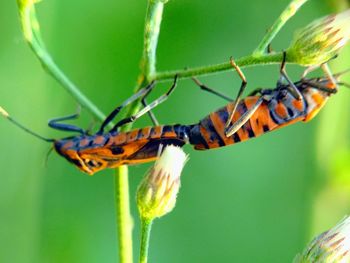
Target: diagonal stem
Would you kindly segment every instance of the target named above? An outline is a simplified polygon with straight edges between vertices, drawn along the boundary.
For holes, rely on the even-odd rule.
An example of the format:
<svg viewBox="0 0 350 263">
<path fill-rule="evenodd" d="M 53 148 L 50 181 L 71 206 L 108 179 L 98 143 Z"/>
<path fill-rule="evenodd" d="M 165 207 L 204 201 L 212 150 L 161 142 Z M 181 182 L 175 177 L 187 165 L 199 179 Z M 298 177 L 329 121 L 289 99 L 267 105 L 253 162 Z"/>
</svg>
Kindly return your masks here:
<svg viewBox="0 0 350 263">
<path fill-rule="evenodd" d="M 281 14 L 272 26 L 270 27 L 260 43 L 253 53 L 253 55 L 257 56 L 266 53 L 267 49 L 268 46 L 288 20 L 293 16 L 295 15 L 295 14 L 303 4 L 307 2 L 309 0 L 292 0 L 290 3 Z"/>
<path fill-rule="evenodd" d="M 58 81 L 61 85 L 79 104 L 90 112 L 94 116 L 101 121 L 105 120 L 105 116 L 92 101 L 85 96 L 79 89 L 61 70 L 53 60 L 46 48 L 42 40 L 40 30 L 40 26 L 36 16 L 35 7 L 33 1 L 26 1 L 22 0 L 18 2 L 21 23 L 24 37 L 30 47 L 41 63 L 43 67 L 52 77 Z"/>
</svg>

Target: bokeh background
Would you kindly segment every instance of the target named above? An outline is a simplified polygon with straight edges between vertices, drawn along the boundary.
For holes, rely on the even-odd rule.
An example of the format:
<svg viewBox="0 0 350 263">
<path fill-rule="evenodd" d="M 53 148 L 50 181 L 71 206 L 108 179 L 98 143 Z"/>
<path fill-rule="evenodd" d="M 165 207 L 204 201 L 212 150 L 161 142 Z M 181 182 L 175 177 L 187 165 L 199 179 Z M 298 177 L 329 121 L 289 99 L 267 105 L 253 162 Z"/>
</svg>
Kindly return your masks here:
<svg viewBox="0 0 350 263">
<path fill-rule="evenodd" d="M 188 146 L 184 149 L 191 155 L 184 171 L 176 209 L 170 214 L 155 222 L 151 239 L 150 262 L 290 262 L 314 235 L 332 226 L 350 211 L 350 175 L 349 114 L 350 90 L 343 88 L 329 102 L 316 119 L 306 124 L 300 123 L 242 144 L 206 152 L 196 152 Z M 50 146 L 18 129 L 5 120 L 0 119 L 0 262 L 85 262 L 118 262 L 112 170 L 104 171 L 92 177 L 83 174 L 54 152 L 44 164 Z M 71 0 L 47 0 L 36 6 L 46 44 L 58 64 L 86 95 L 106 113 L 132 94 L 139 71 L 139 61 L 141 57 L 146 0 L 113 1 Z M 283 0 L 260 1 L 202 0 L 171 0 L 165 8 L 158 49 L 158 70 L 167 70 L 222 62 L 228 60 L 231 55 L 237 58 L 251 53 L 265 32 L 289 1 Z M 77 104 L 42 68 L 22 38 L 15 1 L 0 1 L 0 104 L 22 123 L 45 136 L 59 138 L 68 134 L 49 129 L 46 124 L 48 119 L 76 112 Z M 190 80 L 183 80 L 169 100 L 154 111 L 162 123 L 193 123 L 226 102 L 209 94 L 202 92 Z M 284 28 L 273 43 L 273 48 L 279 50 L 287 48 L 294 30 L 323 15 L 347 8 L 348 2 L 340 0 L 310 0 Z M 278 77 L 278 65 L 244 68 L 250 91 L 258 87 L 273 87 Z M 134 219 L 134 255 L 137 260 L 140 228 L 134 196 L 138 183 L 150 164 L 130 167 L 131 206 Z M 206 84 L 228 94 L 236 94 L 240 82 L 235 73 L 228 72 L 201 78 Z M 332 64 L 334 72 L 349 68 L 350 50 L 348 46 Z M 74 123 L 86 128 L 95 121 L 84 110 L 81 118 Z M 297 81 L 302 69 L 296 66 L 288 66 L 291 77 Z M 170 83 L 162 83 L 156 88 L 155 97 L 166 89 Z M 137 122 L 136 127 L 151 125 L 147 116 Z M 349 75 L 343 79 L 350 81 Z"/>
</svg>

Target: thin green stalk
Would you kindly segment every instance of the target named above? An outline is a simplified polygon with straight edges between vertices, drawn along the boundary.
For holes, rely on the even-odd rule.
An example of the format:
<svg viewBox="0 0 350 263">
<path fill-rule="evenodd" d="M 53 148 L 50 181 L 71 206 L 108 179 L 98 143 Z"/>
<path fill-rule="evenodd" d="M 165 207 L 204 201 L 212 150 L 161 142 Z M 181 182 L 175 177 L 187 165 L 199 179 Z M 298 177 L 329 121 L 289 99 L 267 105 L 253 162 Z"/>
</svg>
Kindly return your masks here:
<svg viewBox="0 0 350 263">
<path fill-rule="evenodd" d="M 135 88 L 135 92 L 150 82 L 151 76 L 155 73 L 156 67 L 156 51 L 162 16 L 164 4 L 159 1 L 155 1 L 149 0 L 146 15 L 144 34 L 144 47 L 141 66 L 141 74 L 139 78 L 139 85 Z M 128 169 L 126 166 L 122 166 L 116 169 L 116 176 L 115 180 L 119 182 L 115 189 L 116 197 L 119 196 L 116 201 L 116 206 L 123 207 L 124 211 L 118 211 L 119 215 L 117 224 L 119 236 L 124 235 L 120 240 L 130 240 L 129 244 L 132 248 L 132 231 L 130 209 L 128 208 L 129 202 L 122 204 L 123 200 L 126 202 L 126 200 L 129 196 L 128 190 L 121 191 L 122 188 L 129 188 L 128 183 Z M 126 116 L 130 116 L 136 113 L 140 108 L 140 103 L 137 101 L 130 105 L 127 110 Z M 128 257 L 125 254 L 133 252 L 130 250 L 125 250 L 121 243 L 119 244 L 120 258 L 120 262 L 130 262 L 128 261 L 122 261 Z M 126 125 L 121 129 L 124 131 L 131 129 L 132 125 Z M 130 222 L 130 225 L 122 225 L 121 221 Z M 121 198 L 122 194 L 126 197 Z"/>
<path fill-rule="evenodd" d="M 20 15 L 20 19 L 22 26 L 22 28 L 25 39 L 41 63 L 44 69 L 65 88 L 70 95 L 83 107 L 88 110 L 91 114 L 101 121 L 105 120 L 105 115 L 81 92 L 78 88 L 60 69 L 55 63 L 49 53 L 46 49 L 42 40 L 40 32 L 40 26 L 36 16 L 34 4 L 30 2 L 22 1 L 18 1 Z"/>
<path fill-rule="evenodd" d="M 147 263 L 148 259 L 148 250 L 149 246 L 150 236 L 153 220 L 145 219 L 146 218 L 141 218 L 141 234 L 140 253 L 140 257 L 139 262 L 142 263 Z"/>
<path fill-rule="evenodd" d="M 150 0 L 148 4 L 146 16 L 144 38 L 144 46 L 142 62 L 141 67 L 143 76 L 145 77 L 147 84 L 151 81 L 153 76 L 155 75 L 156 69 L 156 51 L 160 29 L 164 5 L 161 1 L 154 1 Z"/>
<path fill-rule="evenodd" d="M 128 171 L 127 166 L 122 166 L 116 170 L 116 176 L 114 177 L 115 185 L 115 202 L 117 213 L 118 240 L 119 248 L 119 261 L 122 263 L 133 263 L 132 242 L 132 230 L 133 226 L 129 203 L 130 203 L 129 196 L 129 192 Z"/>
<path fill-rule="evenodd" d="M 308 1 L 309 0 L 292 0 L 290 3 L 281 14 L 275 22 L 269 29 L 258 46 L 253 53 L 255 56 L 265 54 L 268 46 L 287 21 L 295 14 L 302 5 Z"/>
<path fill-rule="evenodd" d="M 154 80 L 161 81 L 169 80 L 173 79 L 176 74 L 181 78 L 188 78 L 194 76 L 207 75 L 212 74 L 216 74 L 223 71 L 234 70 L 232 66 L 228 60 L 228 62 L 212 65 L 182 70 L 178 70 L 162 72 L 157 73 Z M 277 52 L 279 53 L 274 53 L 265 55 L 257 56 L 248 56 L 235 60 L 236 64 L 241 67 L 244 67 L 262 64 L 276 64 L 281 63 L 282 59 L 282 52 Z M 286 61 L 293 64 L 293 61 Z"/>
</svg>

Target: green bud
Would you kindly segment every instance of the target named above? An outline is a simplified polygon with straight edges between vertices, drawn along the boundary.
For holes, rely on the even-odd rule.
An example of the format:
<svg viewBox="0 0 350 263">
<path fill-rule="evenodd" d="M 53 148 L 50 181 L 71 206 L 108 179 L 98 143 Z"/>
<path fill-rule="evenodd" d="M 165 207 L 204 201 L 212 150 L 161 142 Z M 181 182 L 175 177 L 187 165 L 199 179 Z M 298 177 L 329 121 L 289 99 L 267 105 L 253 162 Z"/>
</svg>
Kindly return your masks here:
<svg viewBox="0 0 350 263">
<path fill-rule="evenodd" d="M 296 32 L 294 39 L 287 51 L 288 60 L 305 66 L 318 65 L 326 62 L 338 54 L 341 48 L 346 44 L 350 37 L 350 8 L 342 13 L 326 16 L 311 23 L 304 28 Z"/>
<path fill-rule="evenodd" d="M 350 262 L 350 217 L 346 217 L 341 221 L 334 227 L 327 231 L 321 234 L 312 241 L 311 242 L 303 253 L 295 258 L 294 263 L 302 263 L 325 262 L 334 262 L 341 263 Z"/>
<path fill-rule="evenodd" d="M 144 177 L 139 186 L 137 193 L 137 203 L 139 211 L 141 217 L 148 220 L 152 220 L 155 218 L 160 217 L 172 211 L 175 206 L 177 194 L 180 187 L 180 176 L 185 163 L 187 159 L 187 156 L 181 148 L 171 145 L 166 147 L 152 169 Z"/>
</svg>

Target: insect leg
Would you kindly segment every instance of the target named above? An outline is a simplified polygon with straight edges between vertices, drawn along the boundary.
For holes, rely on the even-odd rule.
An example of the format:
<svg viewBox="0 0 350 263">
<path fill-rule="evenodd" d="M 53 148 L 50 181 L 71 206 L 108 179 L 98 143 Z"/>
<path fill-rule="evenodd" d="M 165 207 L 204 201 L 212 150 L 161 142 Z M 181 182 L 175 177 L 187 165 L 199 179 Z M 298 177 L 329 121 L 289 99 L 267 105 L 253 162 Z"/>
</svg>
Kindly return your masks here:
<svg viewBox="0 0 350 263">
<path fill-rule="evenodd" d="M 152 102 L 137 113 L 136 114 L 121 120 L 110 130 L 110 132 L 114 132 L 115 131 L 120 127 L 128 123 L 130 123 L 141 117 L 143 115 L 151 110 L 166 100 L 176 87 L 178 76 L 176 75 L 173 83 L 169 90 L 163 95 L 157 99 Z"/>
<path fill-rule="evenodd" d="M 150 110 L 148 113 L 148 114 L 150 117 L 154 125 L 154 126 L 158 126 L 159 124 L 159 123 L 153 112 Z M 148 106 L 145 96 L 141 101 L 141 102 L 144 107 L 147 107 L 147 104 Z"/>
<path fill-rule="evenodd" d="M 319 65 L 314 65 L 307 67 L 304 71 L 301 77 L 301 79 L 304 79 L 310 72 L 314 71 L 320 67 Z"/>
<path fill-rule="evenodd" d="M 329 67 L 327 63 L 325 63 L 321 65 L 321 69 L 323 70 L 325 74 L 336 88 L 337 90 L 337 82 Z"/>
<path fill-rule="evenodd" d="M 193 77 L 192 78 L 192 79 L 195 83 L 197 85 L 203 90 L 218 96 L 228 101 L 233 101 L 233 99 L 221 93 L 210 88 L 204 84 L 200 82 L 197 78 Z"/>
<path fill-rule="evenodd" d="M 264 100 L 264 98 L 263 97 L 259 97 L 259 98 L 254 105 L 243 114 L 241 116 L 238 120 L 225 130 L 225 133 L 226 137 L 230 137 L 231 136 L 239 130 L 251 117 L 257 110 L 261 104 Z"/>
<path fill-rule="evenodd" d="M 63 121 L 76 119 L 79 117 L 80 113 L 80 106 L 78 109 L 78 112 L 74 114 L 62 117 L 56 118 L 49 120 L 48 125 L 51 128 L 63 131 L 68 131 L 77 132 L 83 134 L 87 133 L 81 128 L 74 125 L 62 123 L 59 123 Z"/>
<path fill-rule="evenodd" d="M 229 128 L 230 124 L 236 110 L 238 104 L 240 100 L 247 83 L 246 79 L 243 73 L 236 63 L 234 61 L 232 57 L 230 59 L 231 66 L 235 68 L 238 74 L 242 81 L 241 86 L 237 95 L 236 100 L 235 98 L 233 109 L 229 116 L 229 117 L 225 125 L 225 129 Z"/>
<path fill-rule="evenodd" d="M 303 84 L 304 83 L 318 90 L 329 93 L 330 94 L 335 94 L 337 92 L 337 88 L 330 88 L 325 85 L 323 85 L 319 83 L 311 81 L 305 80 L 303 80 Z"/>
<path fill-rule="evenodd" d="M 283 78 L 287 81 L 289 85 L 288 88 L 289 90 L 296 99 L 300 100 L 302 99 L 302 95 L 298 89 L 290 79 L 285 69 L 286 63 L 286 51 L 284 51 L 283 54 L 283 60 L 280 69 L 280 73 Z"/>
<path fill-rule="evenodd" d="M 155 82 L 153 80 L 149 85 L 139 91 L 130 97 L 108 115 L 102 124 L 98 132 L 96 133 L 101 134 L 103 133 L 105 128 L 116 116 L 120 111 L 123 108 L 129 104 L 133 102 L 141 97 L 143 97 L 150 93 L 154 86 L 155 86 Z"/>
</svg>

